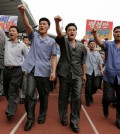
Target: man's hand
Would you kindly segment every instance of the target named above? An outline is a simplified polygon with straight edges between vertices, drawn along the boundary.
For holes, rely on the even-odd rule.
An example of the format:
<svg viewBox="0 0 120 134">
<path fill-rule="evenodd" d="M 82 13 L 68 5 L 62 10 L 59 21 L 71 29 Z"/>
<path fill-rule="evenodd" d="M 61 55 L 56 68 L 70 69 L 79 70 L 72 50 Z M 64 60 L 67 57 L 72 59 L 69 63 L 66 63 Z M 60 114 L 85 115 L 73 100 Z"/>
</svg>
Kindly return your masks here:
<svg viewBox="0 0 120 134">
<path fill-rule="evenodd" d="M 22 3 L 21 5 L 18 5 L 18 10 L 19 10 L 21 14 L 25 12 L 25 7 Z"/>
<path fill-rule="evenodd" d="M 62 19 L 59 15 L 58 15 L 54 17 L 55 22 L 58 23 L 63 20 Z"/>
<path fill-rule="evenodd" d="M 100 75 L 103 76 L 103 70 L 104 69 L 100 70 Z"/>
<path fill-rule="evenodd" d="M 87 83 L 86 82 L 86 75 L 83 75 L 82 78 L 83 84 Z"/>
<path fill-rule="evenodd" d="M 94 28 L 92 28 L 90 32 L 91 32 L 91 34 L 95 35 L 97 32 L 98 31 Z"/>
<path fill-rule="evenodd" d="M 52 72 L 50 76 L 50 81 L 54 81 L 56 77 L 56 74 Z"/>
</svg>

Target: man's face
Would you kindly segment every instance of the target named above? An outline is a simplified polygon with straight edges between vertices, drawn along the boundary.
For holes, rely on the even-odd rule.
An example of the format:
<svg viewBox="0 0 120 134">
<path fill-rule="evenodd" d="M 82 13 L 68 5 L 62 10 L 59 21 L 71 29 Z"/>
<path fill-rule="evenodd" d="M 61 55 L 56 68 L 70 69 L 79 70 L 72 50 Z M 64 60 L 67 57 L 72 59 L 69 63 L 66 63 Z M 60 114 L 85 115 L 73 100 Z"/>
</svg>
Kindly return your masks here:
<svg viewBox="0 0 120 134">
<path fill-rule="evenodd" d="M 9 31 L 9 38 L 12 40 L 16 40 L 18 37 L 18 33 L 16 28 L 10 28 Z"/>
<path fill-rule="evenodd" d="M 76 38 L 77 32 L 76 28 L 73 26 L 69 26 L 66 32 L 67 35 L 70 40 L 74 40 Z"/>
<path fill-rule="evenodd" d="M 101 53 L 101 56 L 104 61 L 105 58 L 105 54 Z"/>
<path fill-rule="evenodd" d="M 30 42 L 28 38 L 24 38 L 23 41 L 27 46 L 28 44 L 29 46 Z"/>
<path fill-rule="evenodd" d="M 113 33 L 114 39 L 118 41 L 120 41 L 120 29 L 116 29 Z"/>
<path fill-rule="evenodd" d="M 48 21 L 41 21 L 39 24 L 39 30 L 40 34 L 42 34 L 47 33 L 47 32 L 50 27 L 47 22 Z"/>
<path fill-rule="evenodd" d="M 90 42 L 89 45 L 90 50 L 95 50 L 96 46 L 96 43 L 94 42 Z"/>
</svg>

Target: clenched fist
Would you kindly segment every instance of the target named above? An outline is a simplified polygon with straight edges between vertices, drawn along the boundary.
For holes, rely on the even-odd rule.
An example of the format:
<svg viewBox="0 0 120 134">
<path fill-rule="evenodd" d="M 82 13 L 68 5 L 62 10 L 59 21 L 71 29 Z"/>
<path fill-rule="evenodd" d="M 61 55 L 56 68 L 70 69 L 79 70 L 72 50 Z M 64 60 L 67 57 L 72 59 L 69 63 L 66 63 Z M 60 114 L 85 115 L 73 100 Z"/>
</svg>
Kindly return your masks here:
<svg viewBox="0 0 120 134">
<path fill-rule="evenodd" d="M 25 11 L 25 7 L 22 3 L 21 5 L 18 5 L 18 10 L 19 8 L 20 13 L 24 13 Z"/>
<path fill-rule="evenodd" d="M 58 23 L 63 20 L 62 19 L 59 15 L 58 15 L 54 17 L 55 22 Z"/>
</svg>

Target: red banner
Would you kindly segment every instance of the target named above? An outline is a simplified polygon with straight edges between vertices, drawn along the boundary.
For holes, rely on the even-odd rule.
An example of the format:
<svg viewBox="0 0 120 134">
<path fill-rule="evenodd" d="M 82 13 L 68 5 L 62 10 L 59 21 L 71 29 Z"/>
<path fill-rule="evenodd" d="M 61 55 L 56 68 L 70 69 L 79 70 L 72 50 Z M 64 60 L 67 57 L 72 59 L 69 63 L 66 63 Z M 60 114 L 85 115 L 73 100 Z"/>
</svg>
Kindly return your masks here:
<svg viewBox="0 0 120 134">
<path fill-rule="evenodd" d="M 112 32 L 113 26 L 113 22 L 109 21 L 94 20 L 86 20 L 86 37 L 89 38 L 93 38 L 92 34 L 90 32 L 91 29 L 93 28 L 97 29 L 98 37 L 99 35 L 100 39 L 103 39 L 108 38 L 110 41 L 112 38 Z"/>
</svg>

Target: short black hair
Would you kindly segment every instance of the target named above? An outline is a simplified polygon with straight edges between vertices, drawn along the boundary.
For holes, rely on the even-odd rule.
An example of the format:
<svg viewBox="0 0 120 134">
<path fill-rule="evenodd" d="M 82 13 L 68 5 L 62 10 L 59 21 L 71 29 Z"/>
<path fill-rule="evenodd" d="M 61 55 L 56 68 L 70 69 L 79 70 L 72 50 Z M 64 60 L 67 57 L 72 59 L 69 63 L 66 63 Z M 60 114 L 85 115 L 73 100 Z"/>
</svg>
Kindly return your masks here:
<svg viewBox="0 0 120 134">
<path fill-rule="evenodd" d="M 31 39 L 27 36 L 23 36 L 23 39 L 28 38 L 29 40 Z"/>
<path fill-rule="evenodd" d="M 88 44 L 88 46 L 91 42 L 95 42 L 96 43 L 94 39 L 89 39 Z"/>
<path fill-rule="evenodd" d="M 77 31 L 77 27 L 75 23 L 70 23 L 65 27 L 65 31 L 67 31 L 68 27 L 73 26 L 76 28 Z"/>
<path fill-rule="evenodd" d="M 15 28 L 19 34 L 19 32 L 20 32 L 18 27 L 16 26 L 10 26 L 9 31 L 11 28 Z"/>
<path fill-rule="evenodd" d="M 105 54 L 105 52 L 104 51 L 100 51 L 100 54 Z"/>
<path fill-rule="evenodd" d="M 120 29 L 120 26 L 116 26 L 115 28 L 114 26 L 113 33 L 116 29 Z"/>
<path fill-rule="evenodd" d="M 39 19 L 39 23 L 42 21 L 46 21 L 50 27 L 50 23 L 51 24 L 49 19 L 45 17 L 43 17 Z"/>
</svg>

